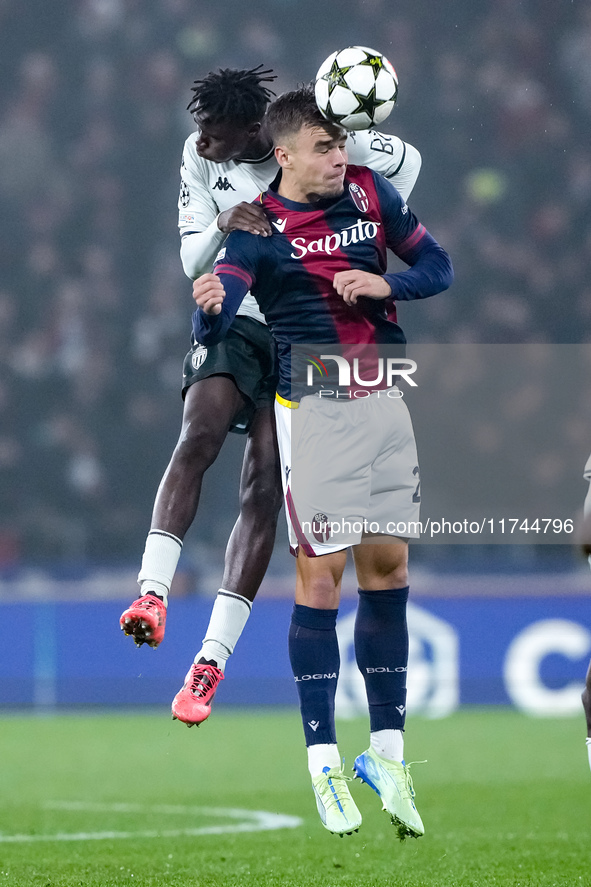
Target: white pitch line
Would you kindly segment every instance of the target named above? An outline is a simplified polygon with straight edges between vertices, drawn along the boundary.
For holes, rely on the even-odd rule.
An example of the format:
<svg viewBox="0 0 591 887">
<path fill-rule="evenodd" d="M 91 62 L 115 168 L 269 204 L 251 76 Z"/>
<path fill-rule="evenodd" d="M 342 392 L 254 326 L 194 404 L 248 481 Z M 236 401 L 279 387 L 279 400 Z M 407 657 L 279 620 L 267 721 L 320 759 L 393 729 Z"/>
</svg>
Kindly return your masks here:
<svg viewBox="0 0 591 887">
<path fill-rule="evenodd" d="M 303 821 L 298 817 L 264 811 L 255 811 L 236 808 L 216 808 L 176 805 L 147 805 L 123 803 L 108 803 L 77 801 L 49 801 L 42 806 L 46 809 L 91 812 L 126 813 L 154 813 L 162 815 L 187 815 L 205 817 L 229 818 L 236 821 L 229 824 L 210 825 L 191 828 L 129 831 L 65 832 L 32 835 L 22 834 L 9 835 L 0 833 L 0 843 L 21 843 L 111 840 L 134 838 L 160 838 L 193 837 L 210 834 L 222 834 L 264 831 L 299 827 Z"/>
</svg>

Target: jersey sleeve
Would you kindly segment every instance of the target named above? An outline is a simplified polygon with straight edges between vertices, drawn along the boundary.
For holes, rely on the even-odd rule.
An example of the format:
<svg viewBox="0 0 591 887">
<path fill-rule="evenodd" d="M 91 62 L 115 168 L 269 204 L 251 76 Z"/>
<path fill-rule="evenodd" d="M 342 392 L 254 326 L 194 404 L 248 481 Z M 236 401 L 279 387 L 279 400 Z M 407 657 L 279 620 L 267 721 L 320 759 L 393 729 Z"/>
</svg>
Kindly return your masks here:
<svg viewBox="0 0 591 887">
<path fill-rule="evenodd" d="M 235 231 L 228 235 L 225 246 L 219 251 L 214 264 L 213 271 L 220 279 L 226 293 L 220 314 L 214 315 L 206 314 L 200 307 L 194 312 L 192 320 L 194 338 L 201 344 L 208 346 L 216 344 L 225 338 L 227 332 L 233 321 L 244 298 L 256 281 L 256 271 L 259 255 L 259 238 L 247 232 Z"/>
<path fill-rule="evenodd" d="M 408 270 L 396 273 L 386 273 L 383 277 L 389 283 L 394 301 L 405 301 L 426 298 L 448 289 L 453 281 L 453 269 L 450 257 L 418 220 L 395 188 L 383 178 L 374 174 L 374 180 L 379 200 L 387 247 L 410 266 Z"/>
<path fill-rule="evenodd" d="M 196 135 L 192 134 L 185 142 L 181 167 L 181 182 L 178 206 L 179 212 L 179 230 L 181 237 L 181 259 L 185 273 L 192 279 L 210 270 L 217 254 L 226 236 L 217 226 L 219 209 L 212 196 L 208 183 L 205 169 L 197 153 L 195 145 Z"/>
<path fill-rule="evenodd" d="M 349 163 L 361 166 L 367 166 L 392 182 L 405 200 L 409 197 L 420 172 L 421 164 L 421 156 L 417 149 L 395 136 L 380 133 L 373 130 L 350 132 L 347 139 L 347 148 Z"/>
</svg>

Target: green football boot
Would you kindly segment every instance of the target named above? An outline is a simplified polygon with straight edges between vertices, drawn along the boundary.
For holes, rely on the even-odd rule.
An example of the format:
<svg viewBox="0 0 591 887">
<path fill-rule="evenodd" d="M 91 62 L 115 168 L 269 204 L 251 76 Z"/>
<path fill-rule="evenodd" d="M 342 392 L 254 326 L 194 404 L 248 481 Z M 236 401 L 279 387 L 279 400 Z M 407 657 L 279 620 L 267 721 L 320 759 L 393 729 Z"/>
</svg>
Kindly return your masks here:
<svg viewBox="0 0 591 887">
<path fill-rule="evenodd" d="M 401 840 L 411 836 L 417 838 L 424 835 L 424 827 L 414 801 L 415 795 L 408 765 L 382 758 L 371 748 L 356 758 L 354 766 L 355 777 L 368 784 L 379 796 L 382 801 L 383 809 L 388 812 Z"/>
<path fill-rule="evenodd" d="M 363 819 L 351 795 L 347 783 L 352 780 L 343 774 L 342 768 L 335 767 L 331 769 L 326 765 L 320 775 L 313 778 L 312 782 L 319 814 L 324 827 L 332 833 L 342 836 L 358 830 Z"/>
</svg>

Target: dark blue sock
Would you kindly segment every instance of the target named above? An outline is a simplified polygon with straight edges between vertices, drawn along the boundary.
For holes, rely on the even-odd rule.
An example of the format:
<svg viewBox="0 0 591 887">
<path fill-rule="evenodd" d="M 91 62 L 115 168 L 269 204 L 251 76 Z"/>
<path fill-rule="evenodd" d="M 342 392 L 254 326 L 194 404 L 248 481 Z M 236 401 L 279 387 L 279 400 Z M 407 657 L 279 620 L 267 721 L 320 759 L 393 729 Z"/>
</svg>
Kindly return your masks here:
<svg viewBox="0 0 591 887">
<path fill-rule="evenodd" d="M 289 634 L 289 656 L 298 692 L 306 745 L 336 743 L 334 715 L 334 703 L 340 663 L 339 651 L 336 633 L 336 621 L 338 609 L 322 610 L 294 604 Z"/>
<path fill-rule="evenodd" d="M 365 682 L 369 708 L 371 732 L 387 729 L 404 729 L 406 706 L 406 683 L 409 643 L 406 616 L 406 606 L 409 588 L 405 588 L 374 591 L 359 590 L 359 598 L 354 631 L 354 640 L 356 660 Z"/>
</svg>

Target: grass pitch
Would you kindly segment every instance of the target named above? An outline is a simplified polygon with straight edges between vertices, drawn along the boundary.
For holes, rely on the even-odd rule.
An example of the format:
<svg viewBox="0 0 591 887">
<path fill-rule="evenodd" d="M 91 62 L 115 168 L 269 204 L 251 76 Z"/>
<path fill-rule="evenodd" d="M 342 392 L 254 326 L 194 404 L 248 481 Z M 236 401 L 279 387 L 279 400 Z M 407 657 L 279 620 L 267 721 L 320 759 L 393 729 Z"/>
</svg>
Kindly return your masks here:
<svg viewBox="0 0 591 887">
<path fill-rule="evenodd" d="M 7 717 L 0 721 L 0 886 L 15 887 L 109 887 L 115 885 L 178 887 L 392 887 L 479 887 L 483 885 L 591 885 L 591 780 L 584 741 L 583 720 L 531 720 L 510 711 L 467 711 L 441 721 L 408 720 L 406 758 L 429 761 L 412 769 L 419 808 L 427 830 L 424 838 L 400 843 L 374 792 L 355 781 L 352 790 L 365 820 L 358 834 L 340 839 L 321 828 L 306 768 L 301 725 L 296 711 L 231 714 L 219 709 L 203 727 L 189 730 L 165 714 L 31 717 Z M 339 743 L 348 765 L 368 745 L 366 721 L 339 723 Z M 274 821 L 240 811 L 260 811 L 302 819 L 298 827 L 246 832 Z"/>
</svg>

